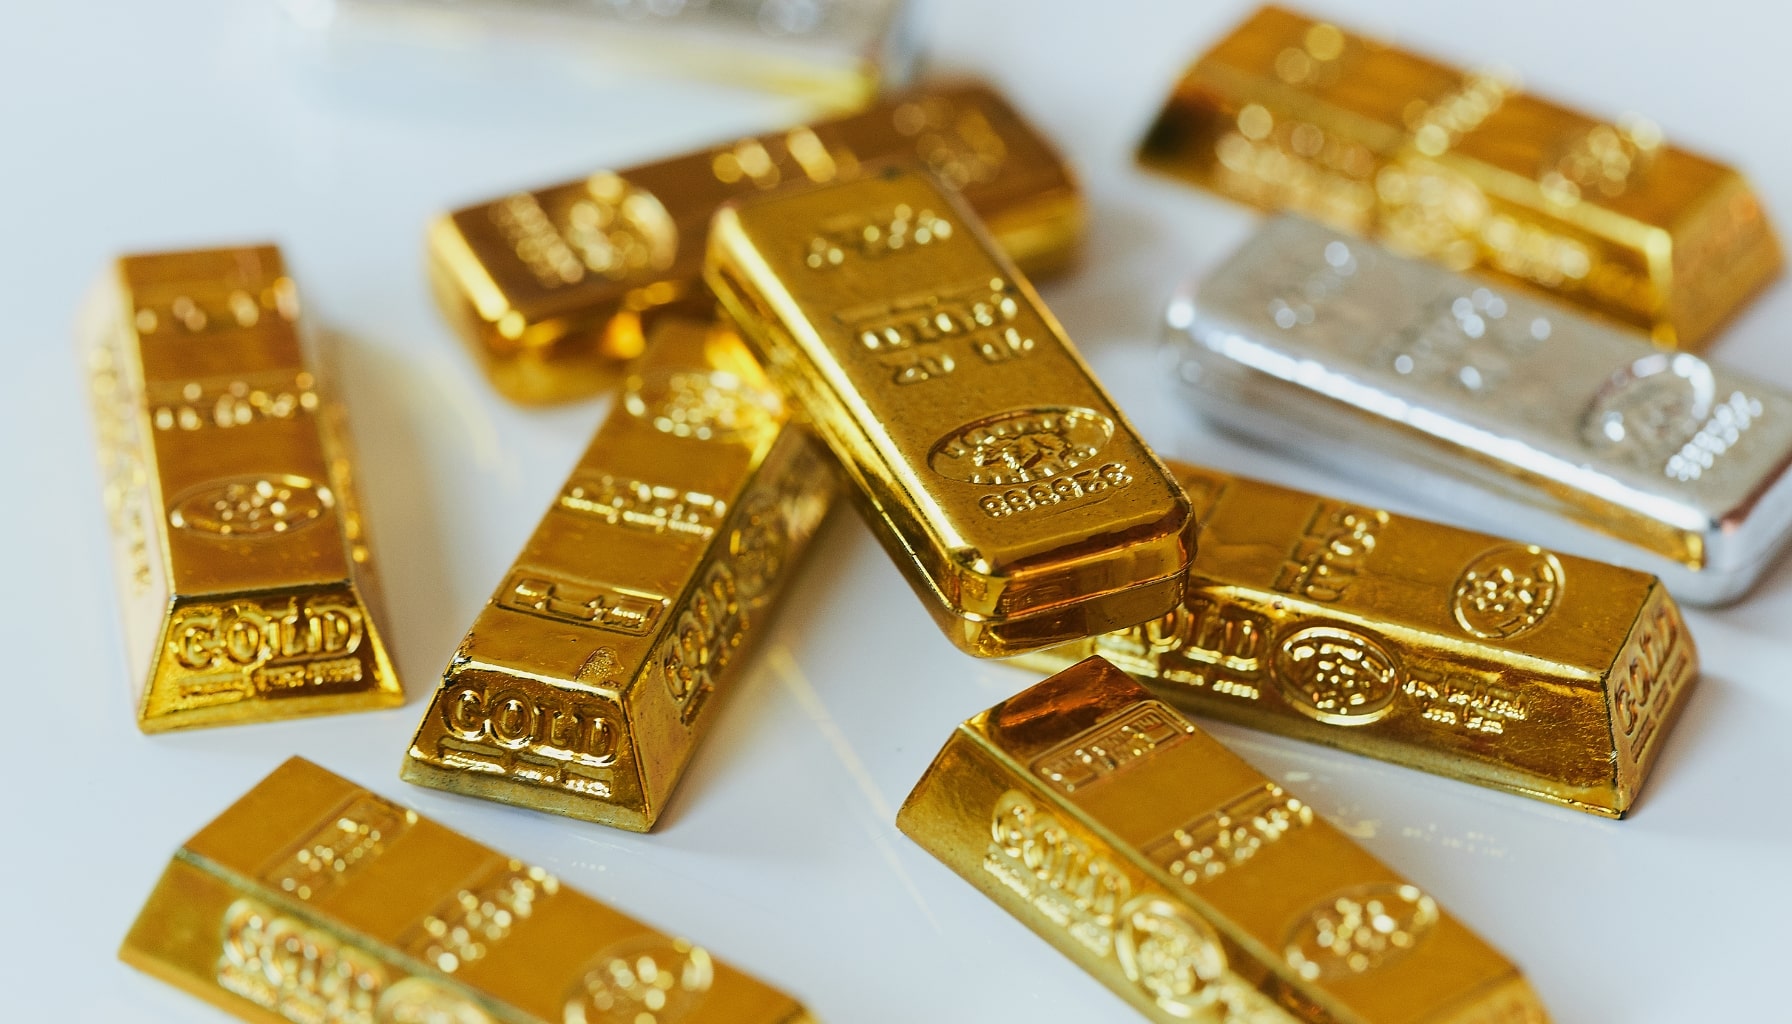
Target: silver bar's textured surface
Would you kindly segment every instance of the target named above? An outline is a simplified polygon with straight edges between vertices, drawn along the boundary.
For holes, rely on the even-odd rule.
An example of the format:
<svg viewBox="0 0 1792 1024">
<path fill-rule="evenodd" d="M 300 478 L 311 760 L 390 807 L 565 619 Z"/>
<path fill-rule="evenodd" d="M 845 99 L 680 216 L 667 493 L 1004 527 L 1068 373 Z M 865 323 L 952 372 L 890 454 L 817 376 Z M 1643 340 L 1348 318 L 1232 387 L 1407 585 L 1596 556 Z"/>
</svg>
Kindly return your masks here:
<svg viewBox="0 0 1792 1024">
<path fill-rule="evenodd" d="M 1273 219 L 1209 277 L 1171 301 L 1167 321 L 1181 376 L 1197 395 L 1198 409 L 1215 424 L 1291 450 L 1343 473 L 1388 483 L 1476 526 L 1656 573 L 1682 601 L 1713 605 L 1737 599 L 1757 580 L 1792 529 L 1792 395 L 1682 353 L 1656 350 L 1639 337 L 1560 307 L 1393 253 L 1295 216 Z"/>
</svg>

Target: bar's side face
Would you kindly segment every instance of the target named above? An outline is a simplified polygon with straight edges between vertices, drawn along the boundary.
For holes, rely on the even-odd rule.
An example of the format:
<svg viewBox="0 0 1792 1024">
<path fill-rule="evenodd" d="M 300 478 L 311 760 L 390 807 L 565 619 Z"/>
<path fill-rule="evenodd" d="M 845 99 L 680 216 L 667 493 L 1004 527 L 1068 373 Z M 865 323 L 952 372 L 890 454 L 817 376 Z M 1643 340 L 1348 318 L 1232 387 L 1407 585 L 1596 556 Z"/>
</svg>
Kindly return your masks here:
<svg viewBox="0 0 1792 1024">
<path fill-rule="evenodd" d="M 409 781 L 636 830 L 650 829 L 713 716 L 714 699 L 729 687 L 793 563 L 822 518 L 837 486 L 820 450 L 795 426 L 739 337 L 715 320 L 713 308 L 673 307 L 650 318 L 651 346 L 631 374 L 623 395 L 459 648 L 407 754 L 402 776 Z"/>
<path fill-rule="evenodd" d="M 1032 289 L 992 247 L 963 209 L 919 170 L 891 167 L 853 182 L 723 208 L 712 229 L 707 281 L 786 391 L 800 401 L 871 507 L 873 526 L 956 643 L 978 655 L 1009 653 L 1088 633 L 1093 624 L 1167 608 L 1174 599 L 1170 577 L 1188 562 L 1191 525 L 1186 501 L 1092 376 Z"/>
<path fill-rule="evenodd" d="M 720 203 L 794 182 L 826 182 L 853 178 L 864 161 L 900 155 L 922 161 L 986 217 L 993 234 L 1019 264 L 1046 273 L 1070 262 L 1081 234 L 1084 213 L 1076 184 L 1059 155 L 1005 100 L 984 85 L 964 84 L 912 92 L 846 117 L 742 140 L 616 173 L 609 172 L 464 208 L 434 221 L 428 239 L 430 274 L 442 307 L 503 393 L 522 401 L 555 401 L 596 392 L 613 380 L 620 362 L 639 354 L 639 335 L 618 327 L 615 317 L 669 303 L 690 292 L 701 270 L 704 231 Z"/>
<path fill-rule="evenodd" d="M 1347 1021 L 1443 1022 L 1484 1019 L 1496 1006 L 1526 1024 L 1548 1019 L 1514 966 L 1442 910 L 1423 890 L 1398 876 L 1288 794 L 1099 659 L 1091 658 L 977 717 L 960 728 L 905 804 L 897 822 L 905 832 L 1154 1020 Z"/>
<path fill-rule="evenodd" d="M 1655 738 L 1696 679 L 1697 656 L 1673 601 L 1655 579 L 1638 572 L 1172 462 L 1172 471 L 1191 496 L 1202 530 L 1187 596 L 1176 612 L 1150 623 L 1027 656 L 1020 663 L 1052 672 L 1098 653 L 1182 709 L 1605 815 L 1620 816 L 1629 808 L 1653 758 Z M 1627 746 L 1618 738 L 1646 731 L 1648 741 Z"/>
<path fill-rule="evenodd" d="M 793 1023 L 808 1020 L 794 1001 L 716 960 L 701 947 L 659 933 L 564 885 L 544 870 L 511 859 L 296 757 L 282 766 L 179 850 L 122 944 L 123 960 L 245 1019 L 268 1022 L 321 1021 L 384 1024 L 425 1020 L 472 1024 L 604 1024 L 647 1021 Z"/>
<path fill-rule="evenodd" d="M 1292 208 L 1459 270 L 1477 267 L 1642 330 L 1662 345 L 1700 348 L 1722 322 L 1781 269 L 1780 250 L 1758 200 L 1736 171 L 1664 143 L 1656 126 L 1635 117 L 1607 123 L 1519 91 L 1514 82 L 1494 72 L 1462 72 L 1285 10 L 1264 7 L 1200 59 L 1185 75 L 1139 150 L 1143 164 L 1265 208 Z"/>
<path fill-rule="evenodd" d="M 110 295 L 95 300 L 110 311 L 94 322 L 95 382 L 109 505 L 121 554 L 133 670 L 146 673 L 139 696 L 139 726 L 148 731 L 397 705 L 403 698 L 363 591 L 371 577 L 363 524 L 355 502 L 339 410 L 321 397 L 297 336 L 297 296 L 274 248 L 257 247 L 127 257 L 119 262 Z"/>
</svg>

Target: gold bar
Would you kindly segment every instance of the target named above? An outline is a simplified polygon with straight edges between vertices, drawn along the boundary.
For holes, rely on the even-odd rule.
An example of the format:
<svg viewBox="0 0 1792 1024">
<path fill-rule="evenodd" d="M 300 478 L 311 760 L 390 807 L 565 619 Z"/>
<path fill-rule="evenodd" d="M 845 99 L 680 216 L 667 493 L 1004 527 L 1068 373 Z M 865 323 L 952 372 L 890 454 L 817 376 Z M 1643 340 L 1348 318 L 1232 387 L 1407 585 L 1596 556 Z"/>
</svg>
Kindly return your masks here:
<svg viewBox="0 0 1792 1024">
<path fill-rule="evenodd" d="M 1737 170 L 1664 143 L 1656 125 L 1631 115 L 1610 124 L 1521 91 L 1514 79 L 1497 71 L 1462 71 L 1273 5 L 1260 9 L 1186 71 L 1138 152 L 1142 165 L 1266 209 L 1291 209 L 1458 270 L 1477 269 L 1646 332 L 1659 345 L 1702 350 L 1722 324 L 1782 269 L 1782 255 L 1759 200 Z"/>
<path fill-rule="evenodd" d="M 910 837 L 1154 1022 L 1176 1024 L 1193 1020 L 1293 1024 L 1547 1024 L 1547 1012 L 1513 964 L 1351 839 L 1100 658 L 1091 658 L 970 719 L 955 731 L 900 810 L 896 824 Z"/>
<path fill-rule="evenodd" d="M 413 783 L 637 831 L 651 830 L 713 717 L 717 696 L 730 688 L 788 573 L 828 509 L 838 484 L 823 451 L 793 424 L 751 354 L 709 307 L 684 305 L 662 308 L 647 320 L 650 347 L 630 375 L 622 395 L 512 567 L 459 646 L 407 752 L 401 775 Z"/>
<path fill-rule="evenodd" d="M 82 314 L 79 335 L 88 367 L 104 493 L 114 545 L 139 729 L 150 732 L 398 706 L 403 696 L 371 612 L 373 580 L 363 521 L 350 476 L 350 458 L 340 406 L 321 395 L 299 337 L 297 293 L 275 247 L 260 246 L 123 257 L 97 285 Z"/>
<path fill-rule="evenodd" d="M 705 279 L 786 394 L 796 400 L 852 479 L 866 519 L 954 644 L 977 656 L 1004 656 L 1130 625 L 1167 612 L 1178 600 L 1195 533 L 1187 501 L 1102 388 L 1037 295 L 958 199 L 918 167 L 891 166 L 848 182 L 723 206 L 713 224 Z"/>
<path fill-rule="evenodd" d="M 992 89 L 968 82 L 899 95 L 854 115 L 747 138 L 633 168 L 510 195 L 442 215 L 429 228 L 429 266 L 439 303 L 500 392 L 518 402 L 551 402 L 586 397 L 612 387 L 620 365 L 639 354 L 642 341 L 626 316 L 690 295 L 701 272 L 704 236 L 712 214 L 721 203 L 794 182 L 827 182 L 854 178 L 865 161 L 897 155 L 918 159 L 965 196 L 1013 258 L 1031 272 L 1045 273 L 1069 264 L 1082 232 L 1085 210 L 1071 171 L 1046 140 Z"/>
<path fill-rule="evenodd" d="M 1202 531 L 1183 606 L 1156 621 L 1027 656 L 1024 666 L 1052 672 L 1098 653 L 1183 710 L 1610 817 L 1629 811 L 1698 677 L 1698 653 L 1675 602 L 1655 576 L 1498 538 L 1172 462 L 1196 509 Z"/>
<path fill-rule="evenodd" d="M 239 1018 L 261 1024 L 312 1022 L 319 1024 L 667 1024 L 814 1024 L 796 1001 L 716 960 L 701 946 L 657 932 L 530 866 L 469 839 L 296 756 L 287 761 L 178 850 L 122 944 L 120 959 Z"/>
</svg>

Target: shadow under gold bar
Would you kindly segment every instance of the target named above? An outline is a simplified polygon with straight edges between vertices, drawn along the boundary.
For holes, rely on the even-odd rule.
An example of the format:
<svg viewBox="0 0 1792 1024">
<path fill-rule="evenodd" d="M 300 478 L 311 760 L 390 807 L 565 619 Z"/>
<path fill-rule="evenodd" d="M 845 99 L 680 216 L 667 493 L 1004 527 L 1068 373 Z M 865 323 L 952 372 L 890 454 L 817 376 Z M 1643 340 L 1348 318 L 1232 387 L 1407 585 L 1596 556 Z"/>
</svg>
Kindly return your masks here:
<svg viewBox="0 0 1792 1024">
<path fill-rule="evenodd" d="M 289 1021 L 472 1024 L 591 1024 L 676 1020 L 688 1024 L 813 1024 L 812 1018 L 792 999 L 716 960 L 703 948 L 658 932 L 559 882 L 553 875 L 484 846 L 296 756 L 283 764 L 178 850 L 119 949 L 123 961 L 244 1020 L 267 1024 Z"/>
<path fill-rule="evenodd" d="M 1657 126 L 1633 116 L 1609 124 L 1520 91 L 1516 82 L 1499 72 L 1460 70 L 1272 5 L 1257 11 L 1186 71 L 1140 148 L 1141 164 L 1263 208 L 1295 210 L 1457 270 L 1477 269 L 1536 289 L 1645 332 L 1659 345 L 1700 350 L 1743 302 L 1780 273 L 1783 257 L 1759 200 L 1738 171 L 1665 143 Z"/>
<path fill-rule="evenodd" d="M 297 293 L 274 246 L 124 256 L 98 285 L 83 312 L 79 332 L 89 374 L 107 512 L 113 537 L 139 728 L 147 732 L 398 706 L 403 695 L 371 613 L 373 579 L 363 523 L 352 483 L 341 407 L 321 395 L 299 337 Z"/>
<path fill-rule="evenodd" d="M 1050 672 L 1097 653 L 1142 681 L 1153 693 L 1188 711 L 1603 815 L 1619 818 L 1631 807 L 1698 677 L 1698 652 L 1673 599 L 1654 576 L 1443 525 L 1172 462 L 1196 509 L 1202 531 L 1185 601 L 1177 611 L 1151 623 L 1027 656 L 1020 664 Z"/>
<path fill-rule="evenodd" d="M 752 355 L 712 308 L 680 305 L 652 313 L 645 331 L 652 343 L 629 377 L 624 392 L 515 563 L 458 648 L 406 754 L 401 777 L 418 784 L 642 832 L 652 828 L 714 715 L 715 699 L 731 685 L 797 557 L 819 524 L 838 488 L 833 468 L 814 441 L 792 424 Z"/>
<path fill-rule="evenodd" d="M 1089 658 L 971 719 L 956 730 L 897 814 L 902 831 L 1154 1022 L 1241 1021 L 1263 1024 L 1546 1024 L 1548 1014 L 1514 965 L 1351 839 L 1100 658 Z"/>
<path fill-rule="evenodd" d="M 930 87 L 880 102 L 861 113 L 744 139 L 617 172 L 601 171 L 584 179 L 519 193 L 442 215 L 429 227 L 428 264 L 440 305 L 475 353 L 496 389 L 517 402 L 554 402 L 593 395 L 612 385 L 620 365 L 640 352 L 639 334 L 627 330 L 627 316 L 672 301 L 696 288 L 710 216 L 723 202 L 797 182 L 823 183 L 854 178 L 866 161 L 895 156 L 916 158 L 966 198 L 1015 261 L 1035 274 L 1068 265 L 1083 232 L 1084 206 L 1070 170 L 1046 140 L 994 91 L 979 83 Z"/>
<path fill-rule="evenodd" d="M 1185 497 L 1108 397 L 1025 279 L 985 235 L 968 209 L 922 169 L 893 165 L 851 181 L 724 206 L 713 224 L 705 279 L 787 396 L 791 395 L 846 469 L 867 521 L 953 643 L 977 656 L 1005 656 L 1144 621 L 1174 607 L 1192 550 L 1193 523 Z"/>
</svg>

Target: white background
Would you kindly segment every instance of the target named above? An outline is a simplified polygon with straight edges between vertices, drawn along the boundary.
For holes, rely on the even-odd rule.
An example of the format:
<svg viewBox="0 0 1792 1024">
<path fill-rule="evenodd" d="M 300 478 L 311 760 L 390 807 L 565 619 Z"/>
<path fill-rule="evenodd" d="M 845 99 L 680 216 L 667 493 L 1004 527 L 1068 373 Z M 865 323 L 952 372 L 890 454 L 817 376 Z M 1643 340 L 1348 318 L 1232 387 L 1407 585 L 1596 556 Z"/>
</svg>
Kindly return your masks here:
<svg viewBox="0 0 1792 1024">
<path fill-rule="evenodd" d="M 0 430 L 7 712 L 0 778 L 0 1020 L 206 1022 L 220 1014 L 117 963 L 113 951 L 173 848 L 281 760 L 297 752 L 562 877 L 798 995 L 828 1024 L 1126 1021 L 1125 1006 L 895 831 L 892 813 L 955 723 L 1031 682 L 1022 670 L 969 660 L 948 646 L 850 510 L 832 517 L 656 834 L 641 836 L 406 786 L 395 777 L 402 750 L 448 655 L 548 503 L 609 401 L 528 412 L 497 399 L 430 306 L 422 272 L 423 224 L 438 209 L 785 123 L 802 111 L 792 100 L 597 71 L 559 54 L 414 48 L 332 62 L 293 44 L 290 26 L 254 1 L 10 3 L 0 33 Z M 283 243 L 314 323 L 329 330 L 363 458 L 360 467 L 407 705 L 396 711 L 146 738 L 133 727 L 85 400 L 69 330 L 80 295 L 113 253 L 263 238 Z M 1231 727 L 1215 733 L 1432 893 L 1526 969 L 1562 1023 L 1785 1020 L 1784 965 L 1792 923 L 1792 800 L 1785 745 L 1792 718 L 1786 667 L 1792 572 L 1782 564 L 1743 605 L 1690 616 L 1706 671 L 1633 819 L 1617 823 Z M 1207 435 L 1179 409 L 1155 363 L 1156 318 L 1173 286 L 1218 261 L 1254 223 L 1249 211 L 1135 171 L 1129 152 L 1183 64 L 1248 10 L 1234 1 L 938 3 L 924 30 L 936 66 L 988 75 L 1068 151 L 1090 191 L 1094 230 L 1080 271 L 1042 286 L 1047 299 L 1149 439 L 1165 453 L 1365 500 L 1377 496 Z M 1610 116 L 1634 107 L 1660 120 L 1670 139 L 1741 165 L 1785 226 L 1792 224 L 1792 139 L 1784 125 L 1792 18 L 1776 5 L 1730 0 L 1680 2 L 1317 3 L 1348 25 L 1390 34 L 1463 64 L 1504 63 L 1540 90 Z M 1714 351 L 1718 359 L 1786 387 L 1792 289 L 1782 282 L 1733 324 Z"/>
</svg>

